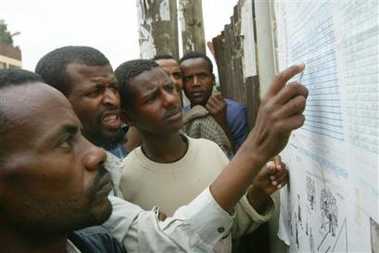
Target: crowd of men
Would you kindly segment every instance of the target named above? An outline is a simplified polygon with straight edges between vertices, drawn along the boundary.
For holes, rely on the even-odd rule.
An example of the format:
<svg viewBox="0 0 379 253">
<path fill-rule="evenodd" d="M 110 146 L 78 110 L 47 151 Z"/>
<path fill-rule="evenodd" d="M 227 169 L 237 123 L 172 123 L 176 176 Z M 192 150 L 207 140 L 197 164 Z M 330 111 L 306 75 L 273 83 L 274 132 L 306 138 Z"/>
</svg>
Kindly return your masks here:
<svg viewBox="0 0 379 253">
<path fill-rule="evenodd" d="M 139 59 L 125 62 L 113 70 L 108 59 L 95 48 L 81 46 L 68 46 L 53 50 L 39 60 L 34 73 L 26 70 L 0 70 L 0 241 L 4 252 L 55 252 L 59 253 L 100 252 L 232 252 L 233 242 L 243 235 L 250 233 L 270 218 L 274 208 L 270 195 L 288 183 L 288 172 L 284 163 L 271 162 L 286 145 L 292 130 L 301 127 L 304 121 L 303 113 L 307 96 L 307 89 L 297 82 L 285 85 L 295 75 L 303 71 L 304 65 L 292 66 L 277 75 L 261 103 L 254 128 L 248 133 L 246 107 L 235 101 L 213 93 L 215 82 L 212 62 L 206 55 L 192 52 L 177 60 L 167 55 L 148 60 Z M 183 92 L 190 102 L 188 106 L 183 105 Z"/>
</svg>

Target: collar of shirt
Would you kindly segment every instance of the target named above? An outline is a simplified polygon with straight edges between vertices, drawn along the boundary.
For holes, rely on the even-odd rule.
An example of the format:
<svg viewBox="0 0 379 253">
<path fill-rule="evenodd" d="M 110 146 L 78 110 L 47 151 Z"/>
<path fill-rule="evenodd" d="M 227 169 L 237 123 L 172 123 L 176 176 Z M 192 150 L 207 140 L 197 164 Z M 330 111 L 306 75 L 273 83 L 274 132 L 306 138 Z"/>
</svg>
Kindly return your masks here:
<svg viewBox="0 0 379 253">
<path fill-rule="evenodd" d="M 81 253 L 81 251 L 69 240 L 67 240 L 66 248 L 68 253 Z"/>
</svg>

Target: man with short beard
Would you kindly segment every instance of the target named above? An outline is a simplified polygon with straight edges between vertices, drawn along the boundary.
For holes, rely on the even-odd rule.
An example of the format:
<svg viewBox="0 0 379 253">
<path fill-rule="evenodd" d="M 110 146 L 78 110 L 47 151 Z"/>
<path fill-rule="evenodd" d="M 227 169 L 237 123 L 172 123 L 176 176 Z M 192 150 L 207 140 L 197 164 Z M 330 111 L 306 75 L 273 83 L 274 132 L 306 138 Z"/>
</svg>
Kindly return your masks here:
<svg viewBox="0 0 379 253">
<path fill-rule="evenodd" d="M 124 252 L 119 244 L 106 230 L 99 227 L 93 227 L 86 231 L 74 232 L 74 230 L 101 224 L 109 217 L 112 211 L 112 207 L 107 197 L 111 188 L 111 182 L 109 174 L 104 169 L 105 154 L 103 150 L 93 145 L 82 136 L 80 132 L 81 124 L 66 98 L 58 91 L 43 83 L 39 76 L 33 73 L 21 70 L 0 70 L 0 238 L 1 252 L 18 253 L 79 253 L 101 253 L 105 252 L 114 253 Z"/>
<path fill-rule="evenodd" d="M 45 82 L 62 92 L 70 102 L 75 112 L 83 124 L 83 134 L 94 144 L 107 150 L 118 157 L 123 158 L 126 154 L 121 145 L 124 134 L 121 128 L 120 111 L 120 100 L 118 90 L 118 83 L 114 76 L 113 71 L 108 59 L 99 51 L 91 47 L 73 46 L 68 46 L 53 50 L 41 58 L 38 63 L 35 70 L 42 78 Z"/>
<path fill-rule="evenodd" d="M 120 175 L 119 168 L 119 160 L 113 157 L 124 158 L 127 152 L 122 144 L 125 134 L 121 127 L 120 110 L 120 101 L 118 89 L 118 84 L 109 61 L 101 52 L 94 48 L 82 46 L 66 46 L 54 50 L 48 53 L 39 60 L 35 70 L 42 78 L 44 82 L 61 91 L 68 99 L 81 122 L 83 135 L 94 144 L 105 149 L 110 152 L 107 156 L 107 168 L 110 172 L 112 176 L 114 195 L 121 196 L 118 187 Z"/>
</svg>

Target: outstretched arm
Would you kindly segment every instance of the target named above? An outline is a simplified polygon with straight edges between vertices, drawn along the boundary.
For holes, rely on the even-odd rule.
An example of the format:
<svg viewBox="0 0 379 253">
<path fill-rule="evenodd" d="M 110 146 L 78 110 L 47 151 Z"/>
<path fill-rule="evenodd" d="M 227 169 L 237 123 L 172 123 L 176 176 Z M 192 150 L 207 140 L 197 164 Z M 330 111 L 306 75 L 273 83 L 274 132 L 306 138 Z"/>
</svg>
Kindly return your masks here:
<svg viewBox="0 0 379 253">
<path fill-rule="evenodd" d="M 231 213 L 233 208 L 246 191 L 255 176 L 263 166 L 267 162 L 273 157 L 277 155 L 286 145 L 292 130 L 296 129 L 302 126 L 305 118 L 302 114 L 305 108 L 306 100 L 308 93 L 307 89 L 299 83 L 293 83 L 286 85 L 287 81 L 297 74 L 303 71 L 305 65 L 295 65 L 278 74 L 275 78 L 267 94 L 263 100 L 260 106 L 255 126 L 233 159 L 229 164 L 210 186 L 210 190 L 213 196 L 220 206 Z"/>
<path fill-rule="evenodd" d="M 159 214 L 159 208 L 152 211 L 144 211 L 139 207 L 123 200 L 111 196 L 113 214 L 104 226 L 112 232 L 113 236 L 123 243 L 129 252 L 208 252 L 212 251 L 216 243 L 228 236 L 233 223 L 232 217 L 225 211 L 232 212 L 234 207 L 250 185 L 255 176 L 269 159 L 277 155 L 285 146 L 292 130 L 301 126 L 304 121 L 303 112 L 307 95 L 307 90 L 299 84 L 285 85 L 290 78 L 303 70 L 304 65 L 291 67 L 278 75 L 275 79 L 259 110 L 256 125 L 233 159 L 229 164 L 209 187 L 194 200 L 187 205 L 178 209 L 173 216 L 164 220 Z"/>
</svg>

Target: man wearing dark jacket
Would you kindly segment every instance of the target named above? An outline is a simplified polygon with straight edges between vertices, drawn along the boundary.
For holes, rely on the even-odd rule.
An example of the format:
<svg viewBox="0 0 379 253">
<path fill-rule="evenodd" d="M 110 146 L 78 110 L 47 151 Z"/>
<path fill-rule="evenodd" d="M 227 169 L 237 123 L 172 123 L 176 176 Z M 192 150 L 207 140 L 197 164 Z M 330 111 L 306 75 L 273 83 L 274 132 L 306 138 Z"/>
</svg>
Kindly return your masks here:
<svg viewBox="0 0 379 253">
<path fill-rule="evenodd" d="M 102 149 L 95 146 L 85 139 L 80 132 L 81 124 L 71 108 L 70 104 L 60 92 L 42 82 L 39 77 L 33 73 L 21 70 L 0 70 L 0 234 L 1 252 L 27 253 L 97 253 L 104 252 L 117 253 L 124 252 L 119 244 L 106 232 L 98 228 L 77 232 L 73 231 L 101 224 L 111 215 L 112 207 L 107 197 L 111 189 L 111 180 L 109 174 L 104 170 L 105 153 Z"/>
</svg>

